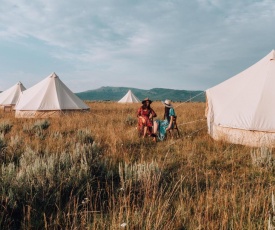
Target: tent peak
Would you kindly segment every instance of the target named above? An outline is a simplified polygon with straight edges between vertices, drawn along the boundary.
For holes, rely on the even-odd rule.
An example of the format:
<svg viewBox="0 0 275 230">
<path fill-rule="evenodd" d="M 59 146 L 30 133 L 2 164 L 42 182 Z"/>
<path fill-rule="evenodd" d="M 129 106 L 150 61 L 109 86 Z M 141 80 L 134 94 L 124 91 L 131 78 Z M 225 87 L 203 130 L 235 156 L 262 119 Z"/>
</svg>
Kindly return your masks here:
<svg viewBox="0 0 275 230">
<path fill-rule="evenodd" d="M 274 48 L 271 52 L 270 60 L 275 60 L 275 51 Z"/>
<path fill-rule="evenodd" d="M 54 71 L 50 76 L 50 78 L 58 78 L 58 77 Z"/>
<path fill-rule="evenodd" d="M 140 102 L 140 100 L 134 95 L 130 89 L 129 89 L 125 96 L 123 98 L 118 101 L 118 103 L 129 103 Z"/>
</svg>

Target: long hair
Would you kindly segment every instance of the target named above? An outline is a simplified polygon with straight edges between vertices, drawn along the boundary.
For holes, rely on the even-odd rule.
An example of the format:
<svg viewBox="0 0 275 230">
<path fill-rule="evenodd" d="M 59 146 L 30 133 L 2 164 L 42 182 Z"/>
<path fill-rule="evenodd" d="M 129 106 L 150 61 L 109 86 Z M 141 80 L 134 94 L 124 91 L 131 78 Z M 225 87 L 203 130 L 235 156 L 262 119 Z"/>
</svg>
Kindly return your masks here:
<svg viewBox="0 0 275 230">
<path fill-rule="evenodd" d="M 165 106 L 164 119 L 170 120 L 169 114 L 170 108 L 166 107 Z"/>
</svg>

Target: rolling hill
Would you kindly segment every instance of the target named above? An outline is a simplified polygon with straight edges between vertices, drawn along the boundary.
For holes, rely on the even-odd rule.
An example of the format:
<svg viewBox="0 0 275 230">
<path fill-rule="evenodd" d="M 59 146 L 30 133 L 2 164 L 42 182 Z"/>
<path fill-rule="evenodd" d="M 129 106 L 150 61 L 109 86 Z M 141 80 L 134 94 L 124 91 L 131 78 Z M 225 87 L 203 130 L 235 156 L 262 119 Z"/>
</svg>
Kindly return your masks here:
<svg viewBox="0 0 275 230">
<path fill-rule="evenodd" d="M 201 102 L 205 102 L 205 96 L 204 91 L 197 91 L 179 90 L 160 88 L 155 88 L 148 90 L 139 89 L 135 88 L 117 87 L 100 87 L 102 88 L 76 93 L 77 96 L 83 100 L 88 100 L 92 101 L 96 100 L 103 100 L 118 101 L 127 93 L 129 89 L 141 100 L 148 97 L 152 100 L 162 100 L 169 99 L 173 101 L 184 101 Z"/>
</svg>

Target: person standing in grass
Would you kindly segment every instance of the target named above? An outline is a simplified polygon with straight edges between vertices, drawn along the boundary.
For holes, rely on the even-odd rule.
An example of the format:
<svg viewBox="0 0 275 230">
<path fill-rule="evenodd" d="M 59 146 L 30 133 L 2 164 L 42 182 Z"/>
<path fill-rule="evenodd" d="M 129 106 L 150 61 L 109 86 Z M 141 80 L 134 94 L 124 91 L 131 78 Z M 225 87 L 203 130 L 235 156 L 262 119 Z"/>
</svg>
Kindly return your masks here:
<svg viewBox="0 0 275 230">
<path fill-rule="evenodd" d="M 149 98 L 145 98 L 142 102 L 142 106 L 138 109 L 137 113 L 138 121 L 138 129 L 140 133 L 143 137 L 144 139 L 148 134 L 149 136 L 152 134 L 153 118 L 157 116 L 157 115 L 154 110 L 150 106 L 152 102 Z"/>
<path fill-rule="evenodd" d="M 156 120 L 154 121 L 153 130 L 153 140 L 156 141 L 156 137 L 158 137 L 159 140 L 163 141 L 166 135 L 166 132 L 173 128 L 173 120 L 176 116 L 176 114 L 172 104 L 170 100 L 166 99 L 167 100 L 163 101 L 162 102 L 165 107 L 164 108 L 164 120 Z"/>
</svg>

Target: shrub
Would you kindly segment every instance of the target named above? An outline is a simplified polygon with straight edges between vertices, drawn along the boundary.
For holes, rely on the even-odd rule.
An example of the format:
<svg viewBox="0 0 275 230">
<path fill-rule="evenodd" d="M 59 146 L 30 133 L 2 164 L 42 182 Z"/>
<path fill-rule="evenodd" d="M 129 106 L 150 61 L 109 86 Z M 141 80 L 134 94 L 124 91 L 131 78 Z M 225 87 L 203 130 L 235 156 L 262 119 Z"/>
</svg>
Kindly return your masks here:
<svg viewBox="0 0 275 230">
<path fill-rule="evenodd" d="M 6 134 L 10 131 L 13 125 L 8 122 L 10 121 L 5 121 L 1 123 L 0 124 L 0 133 L 5 135 Z"/>
<path fill-rule="evenodd" d="M 50 125 L 50 122 L 47 120 L 39 120 L 35 122 L 33 126 L 33 130 L 34 129 L 46 130 Z"/>
</svg>

